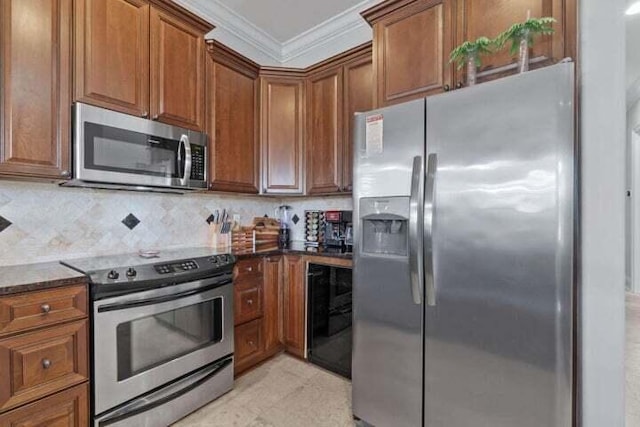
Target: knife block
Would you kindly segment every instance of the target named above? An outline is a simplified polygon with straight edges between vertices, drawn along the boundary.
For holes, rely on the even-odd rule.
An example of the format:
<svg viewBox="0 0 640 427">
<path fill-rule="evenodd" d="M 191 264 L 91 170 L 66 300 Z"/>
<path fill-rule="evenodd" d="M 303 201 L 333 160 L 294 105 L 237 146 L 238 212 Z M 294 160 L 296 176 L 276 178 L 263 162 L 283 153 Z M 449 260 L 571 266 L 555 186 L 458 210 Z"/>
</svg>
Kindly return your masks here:
<svg viewBox="0 0 640 427">
<path fill-rule="evenodd" d="M 211 247 L 221 250 L 226 250 L 231 247 L 232 241 L 231 233 L 221 233 L 222 225 L 220 224 L 211 225 L 212 229 L 211 242 Z"/>
</svg>

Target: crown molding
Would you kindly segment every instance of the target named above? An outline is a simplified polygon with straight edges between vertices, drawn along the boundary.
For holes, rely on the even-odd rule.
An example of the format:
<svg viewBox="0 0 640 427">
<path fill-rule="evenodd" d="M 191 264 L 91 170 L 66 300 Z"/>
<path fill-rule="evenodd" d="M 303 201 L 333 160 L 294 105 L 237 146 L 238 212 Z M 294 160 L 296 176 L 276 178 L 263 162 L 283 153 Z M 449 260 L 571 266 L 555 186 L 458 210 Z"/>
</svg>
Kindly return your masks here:
<svg viewBox="0 0 640 427">
<path fill-rule="evenodd" d="M 176 3 L 196 14 L 216 24 L 216 29 L 210 32 L 207 36 L 227 45 L 245 56 L 262 65 L 275 66 L 293 66 L 304 68 L 339 52 L 371 40 L 371 29 L 364 19 L 360 16 L 361 12 L 381 2 L 381 0 L 364 0 L 352 7 L 308 30 L 282 43 L 260 28 L 217 0 L 172 0 Z"/>
<path fill-rule="evenodd" d="M 189 10 L 215 23 L 216 29 L 209 33 L 214 39 L 226 38 L 236 39 L 258 51 L 263 55 L 270 58 L 277 63 L 281 63 L 282 51 L 282 47 L 281 43 L 269 34 L 217 0 L 198 1 L 190 0 L 173 0 L 177 3 Z M 224 37 L 219 38 L 217 33 L 226 33 Z"/>
<path fill-rule="evenodd" d="M 362 33 L 363 30 L 370 32 L 370 28 L 366 21 L 360 16 L 360 12 L 369 8 L 376 4 L 380 3 L 380 0 L 364 0 L 356 5 L 306 31 L 288 40 L 282 44 L 282 52 L 281 63 L 287 63 L 316 49 L 320 49 L 332 44 L 339 39 L 348 39 L 351 34 Z"/>
</svg>

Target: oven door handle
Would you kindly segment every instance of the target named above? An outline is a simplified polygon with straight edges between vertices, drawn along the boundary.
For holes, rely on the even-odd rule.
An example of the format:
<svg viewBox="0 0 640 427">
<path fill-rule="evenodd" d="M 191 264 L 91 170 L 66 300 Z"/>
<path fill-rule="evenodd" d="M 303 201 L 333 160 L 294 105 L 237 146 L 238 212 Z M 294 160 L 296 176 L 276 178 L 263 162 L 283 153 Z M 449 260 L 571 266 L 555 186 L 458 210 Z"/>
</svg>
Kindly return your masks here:
<svg viewBox="0 0 640 427">
<path fill-rule="evenodd" d="M 232 363 L 233 359 L 231 356 L 226 359 L 215 363 L 204 368 L 197 372 L 158 391 L 144 395 L 120 408 L 98 422 L 99 427 L 107 426 L 124 420 L 162 405 L 179 397 L 193 390 L 209 380 L 220 372 Z"/>
<path fill-rule="evenodd" d="M 232 283 L 232 279 L 226 279 L 226 280 L 204 287 L 173 294 L 156 297 L 145 299 L 128 301 L 102 305 L 98 307 L 98 313 L 121 310 L 144 306 L 153 305 L 176 300 L 202 293 L 228 284 Z"/>
</svg>

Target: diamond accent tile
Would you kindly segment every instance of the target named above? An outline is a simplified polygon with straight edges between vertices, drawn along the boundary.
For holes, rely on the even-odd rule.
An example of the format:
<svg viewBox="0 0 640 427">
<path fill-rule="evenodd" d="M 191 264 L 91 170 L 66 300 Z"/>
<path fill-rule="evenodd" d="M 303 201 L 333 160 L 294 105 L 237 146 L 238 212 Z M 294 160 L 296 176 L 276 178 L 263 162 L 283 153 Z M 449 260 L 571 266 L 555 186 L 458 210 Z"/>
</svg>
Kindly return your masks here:
<svg viewBox="0 0 640 427">
<path fill-rule="evenodd" d="M 293 223 L 296 224 L 300 221 L 299 215 L 295 214 L 294 215 L 292 218 Z"/>
<path fill-rule="evenodd" d="M 0 216 L 0 232 L 4 231 L 6 229 L 10 226 L 12 225 L 12 223 L 4 217 Z"/>
<path fill-rule="evenodd" d="M 133 230 L 140 222 L 140 221 L 136 216 L 131 213 L 121 221 L 126 226 L 131 230 Z"/>
<path fill-rule="evenodd" d="M 210 226 L 215 220 L 215 218 L 213 214 L 211 214 L 206 220 L 206 221 Z"/>
</svg>

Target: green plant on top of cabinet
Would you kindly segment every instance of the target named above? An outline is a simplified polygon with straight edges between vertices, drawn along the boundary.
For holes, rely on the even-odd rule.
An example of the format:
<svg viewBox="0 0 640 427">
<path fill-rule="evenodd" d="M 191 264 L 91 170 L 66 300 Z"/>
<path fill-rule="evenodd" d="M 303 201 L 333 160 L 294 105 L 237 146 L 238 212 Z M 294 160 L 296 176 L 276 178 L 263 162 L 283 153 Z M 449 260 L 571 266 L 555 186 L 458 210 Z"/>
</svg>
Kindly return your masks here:
<svg viewBox="0 0 640 427">
<path fill-rule="evenodd" d="M 72 0 L 1 0 L 0 6 L 0 174 L 59 179 L 69 177 L 71 110 L 71 46 Z"/>
<path fill-rule="evenodd" d="M 211 25 L 167 0 L 75 0 L 75 100 L 110 109 L 196 130 L 202 130 L 204 126 L 204 34 L 212 29 Z"/>
<path fill-rule="evenodd" d="M 206 121 L 206 131 L 210 139 L 209 161 L 210 169 L 210 189 L 242 193 L 259 193 L 259 186 L 258 99 L 258 77 L 259 69 L 258 65 L 216 42 L 210 40 L 207 44 L 209 54 L 206 63 L 206 92 L 207 96 Z"/>
</svg>

